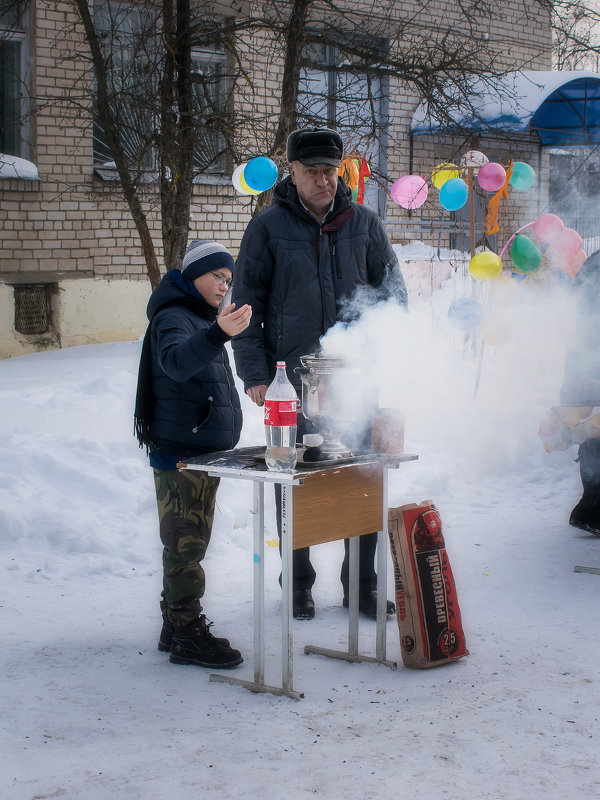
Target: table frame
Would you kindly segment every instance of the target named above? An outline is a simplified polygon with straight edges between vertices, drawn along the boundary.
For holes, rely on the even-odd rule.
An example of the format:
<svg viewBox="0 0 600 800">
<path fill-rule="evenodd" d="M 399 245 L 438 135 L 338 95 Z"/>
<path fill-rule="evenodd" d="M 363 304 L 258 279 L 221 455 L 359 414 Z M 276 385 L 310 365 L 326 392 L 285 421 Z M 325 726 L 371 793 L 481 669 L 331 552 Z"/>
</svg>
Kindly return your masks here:
<svg viewBox="0 0 600 800">
<path fill-rule="evenodd" d="M 304 652 L 348 661 L 377 663 L 395 669 L 398 662 L 386 659 L 387 554 L 388 550 L 387 515 L 388 511 L 388 471 L 399 467 L 401 462 L 416 460 L 419 456 L 408 454 L 393 457 L 376 454 L 361 457 L 347 464 L 329 464 L 317 468 L 282 472 L 269 471 L 263 464 L 252 465 L 232 463 L 236 450 L 194 458 L 178 465 L 179 469 L 202 470 L 215 477 L 240 478 L 253 481 L 253 545 L 254 551 L 253 590 L 254 660 L 254 681 L 249 681 L 222 673 L 210 675 L 210 680 L 242 686 L 254 692 L 283 695 L 299 701 L 305 694 L 293 688 L 293 532 L 294 486 L 302 485 L 305 480 L 319 472 L 335 469 L 339 470 L 382 464 L 382 492 L 381 527 L 377 534 L 377 607 L 375 656 L 359 653 L 358 644 L 359 617 L 359 542 L 358 534 L 349 539 L 349 604 L 348 645 L 346 651 L 333 650 L 312 645 L 305 645 Z M 265 684 L 264 570 L 264 488 L 266 483 L 281 485 L 282 642 L 281 687 Z M 310 544 L 318 544 L 332 539 L 319 539 L 318 534 Z"/>
</svg>

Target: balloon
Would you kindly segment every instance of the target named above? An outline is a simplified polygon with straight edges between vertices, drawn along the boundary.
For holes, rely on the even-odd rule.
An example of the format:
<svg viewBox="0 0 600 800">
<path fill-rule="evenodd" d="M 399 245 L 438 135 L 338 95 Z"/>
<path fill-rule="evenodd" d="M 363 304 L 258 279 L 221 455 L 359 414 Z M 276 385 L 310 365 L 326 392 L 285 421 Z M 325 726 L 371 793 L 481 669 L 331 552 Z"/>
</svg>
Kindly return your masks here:
<svg viewBox="0 0 600 800">
<path fill-rule="evenodd" d="M 506 172 L 503 166 L 496 162 L 490 162 L 480 167 L 477 177 L 480 187 L 486 191 L 494 192 L 502 188 L 506 181 Z"/>
<path fill-rule="evenodd" d="M 277 182 L 277 166 L 273 160 L 264 156 L 260 156 L 254 158 L 248 162 L 244 170 L 244 179 L 249 187 L 260 192 L 270 189 Z"/>
<path fill-rule="evenodd" d="M 468 198 L 468 187 L 466 182 L 460 178 L 451 178 L 442 185 L 439 195 L 439 201 L 441 206 L 445 209 L 451 211 L 455 211 L 464 206 Z"/>
<path fill-rule="evenodd" d="M 517 235 L 512 244 L 510 253 L 512 262 L 515 267 L 518 271 L 527 273 L 537 271 L 541 264 L 542 255 L 540 250 L 536 244 L 526 236 L 521 235 Z"/>
<path fill-rule="evenodd" d="M 494 346 L 499 346 L 509 342 L 513 335 L 513 326 L 509 317 L 505 313 L 494 311 L 487 313 L 482 323 L 480 329 L 480 335 L 482 339 L 487 345 Z"/>
<path fill-rule="evenodd" d="M 244 170 L 247 165 L 245 163 L 238 166 L 234 171 L 232 177 L 232 184 L 239 193 L 247 195 L 255 195 L 261 193 L 257 190 L 254 190 L 249 187 L 244 178 Z"/>
<path fill-rule="evenodd" d="M 432 172 L 432 182 L 438 190 L 449 180 L 453 178 L 457 178 L 461 176 L 462 172 L 456 165 L 448 162 L 444 162 L 437 165 Z"/>
<path fill-rule="evenodd" d="M 498 255 L 490 251 L 483 251 L 473 256 L 470 262 L 469 269 L 471 276 L 478 280 L 487 280 L 499 277 L 502 269 L 502 262 Z"/>
<path fill-rule="evenodd" d="M 523 162 L 513 162 L 513 171 L 508 184 L 512 186 L 517 190 L 528 190 L 535 182 L 535 172 L 531 166 Z"/>
<path fill-rule="evenodd" d="M 533 231 L 538 241 L 543 244 L 549 245 L 557 238 L 564 229 L 564 224 L 560 217 L 554 214 L 548 213 L 539 216 L 535 221 L 533 225 Z"/>
<path fill-rule="evenodd" d="M 490 162 L 486 155 L 480 151 L 474 150 L 469 150 L 461 158 L 460 165 L 464 168 L 479 168 Z"/>
<path fill-rule="evenodd" d="M 574 277 L 588 257 L 586 253 L 582 248 L 578 254 L 560 264 L 562 271 L 569 276 Z"/>
<path fill-rule="evenodd" d="M 496 280 L 494 280 L 490 287 L 489 301 L 492 306 L 505 307 L 509 307 L 515 303 L 518 298 L 520 291 L 519 285 L 517 281 L 513 280 L 511 276 L 501 276 Z"/>
<path fill-rule="evenodd" d="M 577 255 L 582 248 L 582 238 L 573 228 L 565 228 L 558 237 L 552 242 L 551 247 L 553 260 L 562 259 L 567 260 Z"/>
<path fill-rule="evenodd" d="M 462 331 L 466 332 L 479 327 L 484 315 L 484 311 L 480 302 L 474 298 L 464 297 L 453 301 L 448 310 L 448 318 L 452 325 Z"/>
<path fill-rule="evenodd" d="M 421 177 L 417 175 L 408 175 L 398 179 L 393 183 L 390 191 L 392 200 L 401 206 L 408 209 L 415 209 L 420 207 L 426 201 L 428 194 L 428 189 L 426 181 Z"/>
</svg>

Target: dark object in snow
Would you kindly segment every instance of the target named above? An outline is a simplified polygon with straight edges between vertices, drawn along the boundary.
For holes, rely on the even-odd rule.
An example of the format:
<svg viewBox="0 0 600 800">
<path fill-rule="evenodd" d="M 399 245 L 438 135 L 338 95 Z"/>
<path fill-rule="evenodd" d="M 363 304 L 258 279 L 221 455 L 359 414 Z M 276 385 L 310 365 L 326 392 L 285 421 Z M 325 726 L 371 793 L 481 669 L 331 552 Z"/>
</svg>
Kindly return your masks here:
<svg viewBox="0 0 600 800">
<path fill-rule="evenodd" d="M 242 663 L 243 659 L 239 651 L 227 646 L 223 646 L 210 632 L 211 622 L 210 624 L 203 613 L 199 618 L 190 624 L 181 628 L 176 628 L 173 632 L 170 661 L 176 664 L 189 664 L 212 668 L 228 668 L 236 666 Z"/>
<path fill-rule="evenodd" d="M 359 611 L 367 617 L 376 620 L 377 616 L 377 589 L 359 592 Z M 396 610 L 394 603 L 388 600 L 386 607 L 386 614 L 390 616 L 394 615 Z M 349 598 L 345 595 L 343 598 L 343 608 L 349 608 Z"/>
<path fill-rule="evenodd" d="M 164 652 L 170 652 L 174 630 L 174 626 L 168 619 L 164 619 L 162 628 L 159 637 L 158 650 Z M 230 646 L 229 639 L 214 637 L 216 642 L 220 644 L 221 646 L 226 648 Z"/>
<path fill-rule="evenodd" d="M 600 536 L 600 438 L 586 439 L 580 446 L 578 456 L 583 493 L 581 499 L 571 512 L 569 524 L 592 534 Z"/>
<path fill-rule="evenodd" d="M 313 619 L 315 614 L 315 607 L 312 593 L 310 588 L 302 588 L 293 590 L 293 615 L 295 619 L 304 620 Z"/>
</svg>

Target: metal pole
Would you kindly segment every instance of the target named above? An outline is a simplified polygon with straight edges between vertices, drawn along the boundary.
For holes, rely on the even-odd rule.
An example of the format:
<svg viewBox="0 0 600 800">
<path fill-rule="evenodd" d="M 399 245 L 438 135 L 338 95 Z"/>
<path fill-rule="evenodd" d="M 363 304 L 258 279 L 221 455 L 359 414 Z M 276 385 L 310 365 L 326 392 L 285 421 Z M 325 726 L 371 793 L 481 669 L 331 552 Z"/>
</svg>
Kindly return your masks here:
<svg viewBox="0 0 600 800">
<path fill-rule="evenodd" d="M 293 637 L 292 614 L 293 605 L 292 598 L 293 568 L 292 562 L 293 552 L 292 540 L 293 534 L 293 502 L 292 498 L 293 488 L 290 484 L 281 483 L 281 534 L 282 556 L 282 688 L 287 691 L 292 691 L 293 673 Z"/>
<path fill-rule="evenodd" d="M 258 685 L 264 685 L 265 664 L 264 613 L 264 483 L 260 481 L 253 481 L 253 525 L 254 559 L 253 573 L 254 581 L 254 682 Z"/>
<path fill-rule="evenodd" d="M 353 656 L 358 653 L 358 625 L 359 603 L 359 536 L 354 536 L 349 539 L 349 622 L 348 645 L 348 653 Z"/>
<path fill-rule="evenodd" d="M 387 600 L 387 562 L 388 540 L 387 526 L 388 512 L 388 469 L 384 466 L 382 470 L 382 527 L 377 536 L 377 612 L 376 635 L 376 657 L 384 661 L 386 657 Z"/>
</svg>

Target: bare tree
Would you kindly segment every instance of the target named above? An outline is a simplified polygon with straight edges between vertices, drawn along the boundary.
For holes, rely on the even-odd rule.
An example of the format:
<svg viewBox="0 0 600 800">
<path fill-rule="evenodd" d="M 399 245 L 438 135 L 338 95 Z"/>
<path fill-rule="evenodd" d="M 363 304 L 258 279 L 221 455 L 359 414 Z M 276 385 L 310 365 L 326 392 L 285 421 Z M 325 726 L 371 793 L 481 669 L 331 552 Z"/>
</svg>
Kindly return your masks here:
<svg viewBox="0 0 600 800">
<path fill-rule="evenodd" d="M 188 235 L 193 181 L 217 168 L 225 175 L 236 164 L 258 153 L 272 156 L 283 170 L 287 135 L 299 125 L 334 124 L 353 149 L 366 153 L 374 149 L 384 152 L 390 119 L 386 104 L 393 86 L 409 86 L 415 97 L 425 99 L 438 118 L 450 117 L 458 105 L 471 105 L 473 79 L 479 77 L 492 92 L 508 70 L 522 68 L 492 46 L 482 46 L 482 31 L 498 7 L 485 0 L 460 0 L 448 4 L 448 17 L 439 20 L 439 2 L 420 0 L 406 11 L 400 3 L 372 0 L 353 3 L 346 0 L 228 0 L 217 4 L 188 0 L 139 0 L 135 2 L 70 0 L 77 12 L 88 47 L 94 82 L 86 75 L 78 92 L 70 92 L 69 103 L 89 111 L 91 92 L 95 97 L 94 114 L 97 149 L 114 168 L 139 236 L 152 286 L 157 286 L 161 272 L 149 222 L 149 208 L 156 199 L 166 268 L 180 267 Z M 282 69 L 276 117 L 264 101 L 266 92 L 252 62 L 266 60 Z M 547 0 L 522 0 L 523 16 L 548 5 Z M 224 55 L 218 64 L 194 54 L 210 51 L 217 44 Z M 387 180 L 383 158 L 373 169 L 382 181 Z M 256 209 L 270 201 L 269 192 L 260 194 Z M 82 58 L 81 47 L 72 56 Z"/>
<path fill-rule="evenodd" d="M 150 280 L 153 288 L 159 283 L 161 274 L 142 197 L 148 192 L 148 180 L 158 179 L 161 229 L 165 265 L 169 268 L 180 267 L 187 243 L 193 182 L 198 173 L 209 167 L 210 163 L 198 161 L 208 134 L 225 142 L 232 127 L 227 119 L 227 109 L 215 99 L 214 85 L 222 78 L 211 70 L 193 69 L 194 48 L 205 46 L 221 37 L 220 19 L 211 14 L 198 21 L 196 5 L 187 0 L 165 0 L 145 3 L 132 10 L 129 4 L 112 2 L 103 4 L 104 16 L 94 13 L 88 0 L 74 0 L 90 50 L 95 80 L 97 124 L 116 167 L 123 193 L 140 238 Z M 222 154 L 212 150 L 211 161 Z"/>
<path fill-rule="evenodd" d="M 584 2 L 580 0 L 554 0 L 549 3 L 552 13 L 554 67 L 559 70 L 579 69 L 583 68 L 597 71 L 600 63 L 600 4 L 595 0 Z"/>
</svg>

